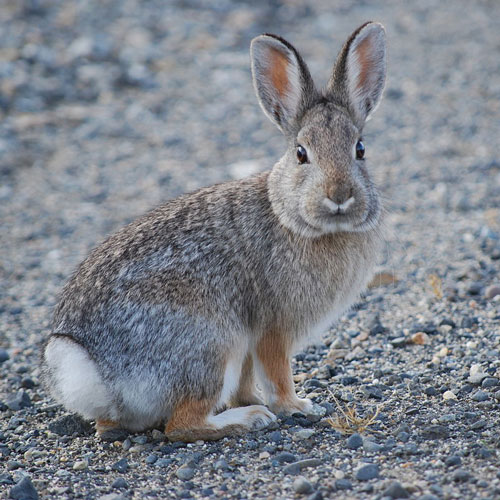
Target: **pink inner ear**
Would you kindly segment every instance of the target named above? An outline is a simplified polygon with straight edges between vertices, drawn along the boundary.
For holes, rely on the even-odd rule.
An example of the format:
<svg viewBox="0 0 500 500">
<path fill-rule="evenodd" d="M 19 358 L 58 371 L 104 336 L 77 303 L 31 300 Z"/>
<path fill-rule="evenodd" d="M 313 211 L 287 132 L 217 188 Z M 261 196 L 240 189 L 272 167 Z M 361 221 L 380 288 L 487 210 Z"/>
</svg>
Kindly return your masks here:
<svg viewBox="0 0 500 500">
<path fill-rule="evenodd" d="M 278 50 L 273 48 L 269 48 L 269 76 L 271 81 L 281 98 L 284 98 L 288 92 L 289 88 L 288 66 L 289 62 L 285 54 Z"/>
<path fill-rule="evenodd" d="M 359 43 L 355 50 L 357 55 L 359 67 L 359 72 L 357 86 L 357 90 L 361 90 L 367 87 L 369 83 L 368 81 L 369 77 L 373 70 L 374 62 L 373 57 L 374 55 L 372 49 L 370 38 L 368 35 L 364 40 Z"/>
</svg>

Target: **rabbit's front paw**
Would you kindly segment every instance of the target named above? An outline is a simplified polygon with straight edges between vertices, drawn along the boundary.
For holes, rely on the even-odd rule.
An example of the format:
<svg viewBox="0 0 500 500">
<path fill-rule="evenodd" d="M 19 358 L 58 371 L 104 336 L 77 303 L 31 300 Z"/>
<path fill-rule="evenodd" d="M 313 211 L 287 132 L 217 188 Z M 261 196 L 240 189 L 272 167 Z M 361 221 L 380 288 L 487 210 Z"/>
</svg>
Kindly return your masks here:
<svg viewBox="0 0 500 500">
<path fill-rule="evenodd" d="M 282 413 L 287 414 L 300 413 L 309 414 L 313 407 L 313 403 L 310 399 L 304 398 L 305 399 L 295 397 L 293 400 L 289 400 L 285 402 L 280 402 L 270 405 L 271 410 L 275 413 Z"/>
<path fill-rule="evenodd" d="M 247 423 L 248 427 L 254 430 L 260 430 L 268 426 L 271 422 L 276 421 L 276 416 L 263 405 L 256 405 L 248 408 L 252 408 L 249 412 Z"/>
</svg>

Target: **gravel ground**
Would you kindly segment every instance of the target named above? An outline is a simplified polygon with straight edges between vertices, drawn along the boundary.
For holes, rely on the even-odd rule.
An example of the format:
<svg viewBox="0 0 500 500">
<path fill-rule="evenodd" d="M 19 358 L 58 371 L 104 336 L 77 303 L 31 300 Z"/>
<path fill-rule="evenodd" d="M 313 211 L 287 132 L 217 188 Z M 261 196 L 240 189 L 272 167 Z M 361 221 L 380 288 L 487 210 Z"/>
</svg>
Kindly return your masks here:
<svg viewBox="0 0 500 500">
<path fill-rule="evenodd" d="M 174 2 L 129 0 L 4 0 L 0 6 L 0 498 L 26 498 L 200 498 L 473 499 L 500 498 L 499 450 L 500 400 L 500 166 L 496 154 L 500 125 L 500 3 L 493 0 L 477 2 L 425 0 L 418 2 L 386 1 L 379 7 L 363 1 L 279 1 L 179 0 Z M 284 150 L 284 141 L 258 108 L 251 84 L 248 49 L 252 36 L 268 31 L 280 34 L 299 47 L 318 82 L 324 83 L 341 43 L 353 29 L 368 19 L 381 21 L 388 31 L 389 73 L 384 102 L 368 126 L 364 141 L 371 166 L 386 200 L 388 241 L 379 278 L 359 304 L 325 335 L 324 343 L 297 355 L 294 364 L 297 390 L 323 406 L 325 417 L 315 422 L 300 415 L 281 419 L 275 427 L 239 438 L 187 445 L 167 443 L 160 432 L 96 439 L 89 427 L 50 400 L 39 384 L 38 355 L 49 328 L 51 312 L 63 283 L 89 250 L 107 235 L 160 202 L 201 186 L 268 169 Z M 355 412 L 357 421 L 347 426 L 338 407 Z M 330 416 L 350 434 L 343 434 L 326 419 Z"/>
</svg>

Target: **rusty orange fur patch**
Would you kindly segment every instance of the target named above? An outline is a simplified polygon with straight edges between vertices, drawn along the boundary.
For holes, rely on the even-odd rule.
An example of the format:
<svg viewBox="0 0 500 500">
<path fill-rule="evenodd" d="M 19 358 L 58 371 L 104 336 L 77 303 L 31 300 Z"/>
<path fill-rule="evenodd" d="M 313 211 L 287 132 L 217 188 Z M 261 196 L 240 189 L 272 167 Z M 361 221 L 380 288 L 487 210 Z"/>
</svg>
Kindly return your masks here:
<svg viewBox="0 0 500 500">
<path fill-rule="evenodd" d="M 289 61 L 285 54 L 278 50 L 270 48 L 270 63 L 269 68 L 271 80 L 273 85 L 282 98 L 285 96 L 289 89 L 289 82 L 288 69 Z"/>
<path fill-rule="evenodd" d="M 286 407 L 296 400 L 296 396 L 293 382 L 289 356 L 291 347 L 290 342 L 284 334 L 278 330 L 270 330 L 259 341 L 257 345 L 256 352 L 259 359 L 263 366 L 265 373 L 269 380 L 273 383 L 275 388 L 277 401 L 276 406 L 281 407 Z"/>
<path fill-rule="evenodd" d="M 120 424 L 112 420 L 98 419 L 95 425 L 97 433 L 100 434 L 108 430 L 120 428 Z"/>
<path fill-rule="evenodd" d="M 365 88 L 367 84 L 368 76 L 372 71 L 374 63 L 372 59 L 371 43 L 368 36 L 356 47 L 356 52 L 358 57 L 358 61 L 360 68 L 358 79 L 357 88 L 360 89 Z"/>
<path fill-rule="evenodd" d="M 188 399 L 176 407 L 165 428 L 165 434 L 180 429 L 186 429 L 197 428 L 206 426 L 206 419 L 211 410 L 215 406 L 215 401 L 209 400 L 198 400 Z"/>
</svg>

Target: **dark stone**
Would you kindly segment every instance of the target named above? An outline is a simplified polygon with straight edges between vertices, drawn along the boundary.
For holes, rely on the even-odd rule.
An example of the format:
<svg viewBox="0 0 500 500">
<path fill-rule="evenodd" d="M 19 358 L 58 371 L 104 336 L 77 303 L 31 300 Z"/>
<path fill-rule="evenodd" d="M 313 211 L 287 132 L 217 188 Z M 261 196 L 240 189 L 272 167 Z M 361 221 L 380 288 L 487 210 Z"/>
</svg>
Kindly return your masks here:
<svg viewBox="0 0 500 500">
<path fill-rule="evenodd" d="M 345 479 L 339 479 L 335 481 L 335 486 L 337 490 L 351 490 L 353 486 L 352 485 L 351 481 L 348 481 L 350 480 L 343 478 Z"/>
<path fill-rule="evenodd" d="M 49 430 L 54 433 L 61 436 L 71 436 L 75 435 L 82 436 L 88 436 L 93 434 L 94 430 L 92 425 L 77 415 L 66 415 L 54 421 L 49 424 Z"/>
<path fill-rule="evenodd" d="M 31 379 L 32 378 L 26 377 L 21 380 L 21 385 L 22 387 L 28 389 L 32 389 L 34 386 L 35 388 L 35 382 Z"/>
<path fill-rule="evenodd" d="M 120 441 L 124 441 L 128 438 L 129 434 L 128 430 L 122 429 L 109 429 L 111 430 L 107 430 L 99 435 L 99 437 L 102 441 L 111 442 Z"/>
<path fill-rule="evenodd" d="M 129 466 L 127 460 L 124 458 L 121 459 L 112 465 L 112 470 L 114 470 L 118 472 L 123 473 L 127 472 Z"/>
<path fill-rule="evenodd" d="M 482 419 L 473 423 L 470 428 L 473 430 L 480 430 L 484 429 L 487 425 L 487 424 L 486 420 Z"/>
<path fill-rule="evenodd" d="M 421 496 L 416 500 L 440 500 L 437 496 L 430 494 L 426 494 Z"/>
<path fill-rule="evenodd" d="M 299 473 L 303 469 L 310 467 L 315 467 L 321 465 L 322 461 L 318 459 L 304 459 L 306 460 L 301 460 L 293 463 L 283 468 L 283 472 L 286 474 L 290 474 L 294 475 Z"/>
<path fill-rule="evenodd" d="M 5 349 L 1 348 L 0 349 L 0 363 L 2 363 L 8 360 L 9 359 L 9 355 L 7 351 Z"/>
<path fill-rule="evenodd" d="M 461 465 L 462 461 L 461 457 L 456 455 L 451 455 L 445 459 L 445 465 L 449 467 L 459 465 Z"/>
<path fill-rule="evenodd" d="M 471 396 L 472 401 L 481 402 L 485 401 L 489 399 L 489 395 L 483 391 L 479 390 Z"/>
<path fill-rule="evenodd" d="M 12 397 L 6 401 L 8 408 L 14 411 L 18 411 L 24 408 L 31 407 L 32 403 L 29 396 L 26 392 L 21 390 L 15 395 L 17 396 Z"/>
<path fill-rule="evenodd" d="M 377 399 L 379 400 L 383 398 L 383 394 L 381 390 L 377 387 L 373 385 L 367 385 L 362 387 L 362 392 L 367 396 L 370 398 Z"/>
<path fill-rule="evenodd" d="M 481 447 L 476 450 L 475 450 L 474 454 L 477 458 L 484 459 L 488 459 L 495 455 L 493 451 L 489 449 L 484 447 Z"/>
<path fill-rule="evenodd" d="M 293 454 L 288 452 L 283 452 L 275 456 L 273 460 L 275 460 L 280 464 L 288 463 L 292 463 L 297 461 L 297 457 Z"/>
<path fill-rule="evenodd" d="M 37 492 L 31 481 L 28 477 L 24 477 L 21 481 L 11 488 L 9 495 L 10 499 L 21 500 L 38 500 L 39 497 Z"/>
<path fill-rule="evenodd" d="M 434 440 L 441 439 L 447 439 L 450 434 L 448 428 L 442 425 L 431 425 L 422 429 L 422 437 L 426 439 Z"/>
<path fill-rule="evenodd" d="M 452 319 L 448 318 L 443 318 L 439 324 L 440 326 L 447 325 L 451 326 L 453 328 L 457 327 L 456 326 L 456 324 Z"/>
<path fill-rule="evenodd" d="M 408 432 L 402 431 L 397 435 L 397 439 L 402 442 L 405 443 L 406 443 L 409 441 L 410 435 Z"/>
<path fill-rule="evenodd" d="M 346 386 L 355 384 L 359 382 L 359 380 L 357 377 L 351 376 L 345 376 L 341 378 L 341 381 L 342 385 Z"/>
<path fill-rule="evenodd" d="M 389 497 L 393 499 L 405 499 L 410 497 L 410 495 L 406 489 L 402 486 L 400 482 L 394 481 L 383 491 L 383 496 Z"/>
<path fill-rule="evenodd" d="M 363 445 L 363 440 L 361 435 L 357 433 L 353 434 L 347 439 L 346 444 L 347 448 L 354 450 L 355 450 L 359 448 Z"/>
<path fill-rule="evenodd" d="M 283 439 L 280 431 L 273 431 L 269 433 L 268 434 L 268 439 L 272 442 L 277 443 L 281 443 Z"/>
<path fill-rule="evenodd" d="M 485 377 L 480 385 L 484 388 L 488 388 L 497 386 L 499 384 L 499 380 L 497 378 L 493 377 Z"/>
<path fill-rule="evenodd" d="M 424 393 L 429 396 L 434 396 L 438 394 L 438 392 L 435 387 L 429 386 L 424 389 Z"/>
<path fill-rule="evenodd" d="M 364 481 L 380 477 L 379 476 L 379 466 L 376 464 L 366 464 L 361 466 L 356 470 L 355 475 L 356 479 Z"/>
<path fill-rule="evenodd" d="M 0 473 L 0 485 L 9 485 L 14 484 L 14 481 L 9 473 Z"/>
<path fill-rule="evenodd" d="M 119 477 L 112 483 L 111 487 L 113 488 L 120 489 L 122 488 L 127 489 L 129 486 L 127 482 L 124 478 L 120 477 Z"/>
<path fill-rule="evenodd" d="M 464 469 L 459 469 L 454 473 L 453 477 L 453 481 L 458 482 L 468 482 L 472 477 L 471 473 L 468 471 Z"/>
</svg>

